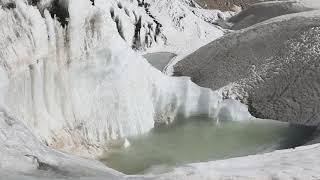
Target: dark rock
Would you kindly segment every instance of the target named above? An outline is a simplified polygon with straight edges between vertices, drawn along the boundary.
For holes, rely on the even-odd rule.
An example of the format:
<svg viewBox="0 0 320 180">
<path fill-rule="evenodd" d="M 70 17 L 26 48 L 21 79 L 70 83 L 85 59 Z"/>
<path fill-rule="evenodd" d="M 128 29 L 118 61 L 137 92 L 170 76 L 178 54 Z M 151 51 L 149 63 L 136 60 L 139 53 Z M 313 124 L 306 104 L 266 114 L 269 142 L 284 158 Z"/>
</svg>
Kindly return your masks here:
<svg viewBox="0 0 320 180">
<path fill-rule="evenodd" d="M 67 7 L 65 7 L 65 6 L 61 4 L 59 0 L 54 0 L 51 4 L 49 8 L 49 11 L 53 19 L 55 16 L 59 22 L 60 22 L 63 27 L 67 26 L 68 25 L 69 13 Z"/>
<path fill-rule="evenodd" d="M 15 9 L 16 8 L 16 4 L 13 2 L 8 3 L 4 4 L 0 3 L 2 9 Z"/>
</svg>

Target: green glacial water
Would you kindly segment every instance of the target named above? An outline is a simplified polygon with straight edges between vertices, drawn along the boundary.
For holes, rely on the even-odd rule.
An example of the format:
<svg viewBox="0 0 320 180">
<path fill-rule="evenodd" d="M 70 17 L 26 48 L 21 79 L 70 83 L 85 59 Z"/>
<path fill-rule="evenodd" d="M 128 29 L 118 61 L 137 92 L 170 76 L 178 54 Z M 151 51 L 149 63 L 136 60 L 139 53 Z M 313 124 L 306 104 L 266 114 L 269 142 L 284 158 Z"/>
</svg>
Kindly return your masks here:
<svg viewBox="0 0 320 180">
<path fill-rule="evenodd" d="M 279 149 L 291 148 L 302 144 L 310 134 L 310 129 L 300 127 L 292 126 L 288 124 L 269 120 L 249 120 L 245 122 L 223 122 L 217 125 L 214 120 L 200 117 L 193 117 L 188 119 L 179 119 L 172 125 L 155 128 L 147 134 L 135 137 L 128 138 L 131 146 L 124 148 L 119 147 L 108 150 L 100 159 L 107 166 L 127 174 L 137 174 L 160 173 L 165 172 L 179 165 L 230 158 L 268 152 Z"/>
</svg>

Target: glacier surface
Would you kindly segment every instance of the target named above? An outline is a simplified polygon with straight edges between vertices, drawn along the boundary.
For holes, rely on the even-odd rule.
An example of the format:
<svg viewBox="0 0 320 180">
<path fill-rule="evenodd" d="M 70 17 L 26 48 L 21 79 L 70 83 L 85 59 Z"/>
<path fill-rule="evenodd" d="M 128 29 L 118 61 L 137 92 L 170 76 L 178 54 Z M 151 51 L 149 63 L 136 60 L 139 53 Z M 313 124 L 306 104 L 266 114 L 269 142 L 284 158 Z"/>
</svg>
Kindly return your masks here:
<svg viewBox="0 0 320 180">
<path fill-rule="evenodd" d="M 35 6 L 29 5 L 23 0 L 2 0 L 0 12 L 0 145 L 0 176 L 9 179 L 50 179 L 54 178 L 111 179 L 184 179 L 207 178 L 245 178 L 252 177 L 270 179 L 286 177 L 307 178 L 317 178 L 319 173 L 314 158 L 318 158 L 319 146 L 315 145 L 294 150 L 285 150 L 269 154 L 208 163 L 188 165 L 169 173 L 158 176 L 127 176 L 104 166 L 100 162 L 75 156 L 70 154 L 94 157 L 104 150 L 107 141 L 147 132 L 158 123 L 170 123 L 178 113 L 187 116 L 203 114 L 219 119 L 219 113 L 221 109 L 226 113 L 226 108 L 234 120 L 250 119 L 246 106 L 232 100 L 224 101 L 220 94 L 209 89 L 200 87 L 193 83 L 186 77 L 169 77 L 164 75 L 133 50 L 129 38 L 135 35 L 122 25 L 132 23 L 132 21 L 125 22 L 120 14 L 117 22 L 111 9 L 118 13 L 127 13 L 124 6 L 132 2 L 124 1 L 120 4 L 115 1 L 94 0 L 94 7 L 90 0 L 79 0 L 59 1 L 60 5 L 68 11 L 67 26 L 62 26 L 59 17 L 52 18 L 50 7 L 52 0 L 42 0 Z M 177 21 L 162 20 L 172 23 L 188 24 L 184 29 L 192 34 L 198 31 L 204 40 L 195 41 L 186 37 L 186 43 L 178 41 L 172 46 L 179 47 L 176 51 L 184 52 L 223 35 L 223 31 L 208 24 L 193 26 L 199 17 L 191 14 L 186 15 L 181 23 L 178 15 L 168 7 L 179 7 L 189 1 L 168 1 L 150 2 L 152 11 L 166 12 L 172 18 L 178 17 Z M 183 8 L 183 12 L 189 12 L 191 7 Z M 235 171 L 229 173 L 231 164 Z M 182 48 L 187 44 L 189 48 Z"/>
<path fill-rule="evenodd" d="M 68 26 L 62 26 L 59 21 L 61 17 L 52 18 L 51 14 L 45 7 L 46 2 L 39 3 L 38 7 L 29 5 L 22 1 L 17 0 L 13 9 L 0 9 L 1 18 L 0 39 L 2 49 L 0 55 L 1 89 L 0 93 L 1 105 L 11 117 L 18 119 L 41 141 L 47 146 L 75 154 L 90 156 L 95 156 L 106 149 L 107 141 L 145 133 L 158 124 L 164 124 L 172 122 L 177 114 L 188 116 L 202 114 L 217 118 L 219 110 L 223 105 L 221 96 L 217 93 L 205 88 L 201 88 L 193 83 L 186 77 L 179 78 L 166 76 L 154 68 L 128 45 L 118 32 L 117 26 L 110 11 L 110 1 L 95 1 L 95 6 L 88 0 L 71 0 L 64 3 L 62 7 L 68 9 Z M 235 116 L 235 119 L 246 119 L 250 116 L 245 108 L 243 108 L 245 116 L 241 117 Z"/>
</svg>

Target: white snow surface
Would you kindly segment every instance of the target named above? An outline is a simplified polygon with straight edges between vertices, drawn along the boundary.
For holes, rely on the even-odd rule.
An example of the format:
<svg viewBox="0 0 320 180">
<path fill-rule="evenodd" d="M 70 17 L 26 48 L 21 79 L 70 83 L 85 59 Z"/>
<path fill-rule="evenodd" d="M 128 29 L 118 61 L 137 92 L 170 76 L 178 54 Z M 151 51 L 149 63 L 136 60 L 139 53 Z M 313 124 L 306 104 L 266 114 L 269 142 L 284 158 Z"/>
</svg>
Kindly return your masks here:
<svg viewBox="0 0 320 180">
<path fill-rule="evenodd" d="M 290 180 L 294 179 L 299 180 L 318 180 L 320 177 L 320 171 L 317 160 L 320 158 L 320 144 L 314 144 L 316 145 L 305 146 L 294 149 L 282 150 L 260 155 L 249 156 L 224 160 L 191 164 L 176 168 L 171 172 L 166 174 L 162 174 L 158 176 L 148 177 L 151 179 L 167 180 L 171 179 L 180 180 L 208 179 L 239 180 L 246 180 L 250 179 L 257 180 Z"/>
<path fill-rule="evenodd" d="M 194 8 L 186 5 L 183 1 L 171 0 L 150 0 L 150 4 L 153 4 L 150 8 L 150 12 L 163 24 L 163 31 L 166 36 L 167 40 L 167 46 L 151 49 L 148 51 L 159 51 L 159 50 L 171 52 L 179 55 L 184 54 L 190 53 L 211 41 L 220 37 L 224 34 L 224 30 L 218 26 L 214 26 L 208 22 L 211 20 L 213 22 L 218 19 L 218 15 L 221 14 L 221 17 L 229 17 L 232 15 L 228 12 L 223 12 L 216 10 L 202 10 L 198 8 Z M 211 19 L 205 22 L 206 18 Z"/>
<path fill-rule="evenodd" d="M 211 41 L 220 37 L 224 34 L 224 30 L 218 26 L 212 24 L 220 18 L 225 19 L 230 18 L 233 12 L 222 12 L 218 10 L 207 10 L 201 9 L 196 3 L 191 0 L 123 0 L 119 1 L 115 0 L 95 0 L 95 4 L 99 9 L 103 9 L 108 14 L 113 14 L 113 19 L 116 24 L 118 24 L 117 29 L 121 31 L 123 38 L 127 44 L 137 50 L 142 54 L 150 52 L 157 52 L 166 51 L 177 54 L 185 54 L 190 53 L 195 50 Z M 139 18 L 141 18 L 141 29 L 135 27 L 139 22 Z M 135 37 L 135 31 L 139 29 L 138 40 Z"/>
</svg>

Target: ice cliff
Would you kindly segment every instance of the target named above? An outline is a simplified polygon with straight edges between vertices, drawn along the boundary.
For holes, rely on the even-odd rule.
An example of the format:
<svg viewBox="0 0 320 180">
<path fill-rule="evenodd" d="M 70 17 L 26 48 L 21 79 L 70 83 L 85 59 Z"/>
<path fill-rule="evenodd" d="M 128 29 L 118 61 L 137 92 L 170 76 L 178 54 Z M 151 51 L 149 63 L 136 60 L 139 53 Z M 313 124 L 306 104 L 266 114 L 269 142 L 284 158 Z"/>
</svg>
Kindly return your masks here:
<svg viewBox="0 0 320 180">
<path fill-rule="evenodd" d="M 84 0 L 27 2 L 20 0 L 7 2 L 2 1 L 3 6 L 0 10 L 0 43 L 1 47 L 0 54 L 0 104 L 5 113 L 19 120 L 40 140 L 48 146 L 77 154 L 87 154 L 96 155 L 103 149 L 107 141 L 144 133 L 153 128 L 155 124 L 170 123 L 178 113 L 187 116 L 198 114 L 204 114 L 214 117 L 218 115 L 219 104 L 222 100 L 218 94 L 208 89 L 201 88 L 191 82 L 189 78 L 177 78 L 164 76 L 161 72 L 155 69 L 144 59 L 132 50 L 132 46 L 126 42 L 126 33 L 119 34 L 119 22 L 114 22 L 118 14 L 126 12 L 124 4 L 117 2 L 118 11 L 112 5 L 116 1 L 94 1 Z"/>
</svg>

